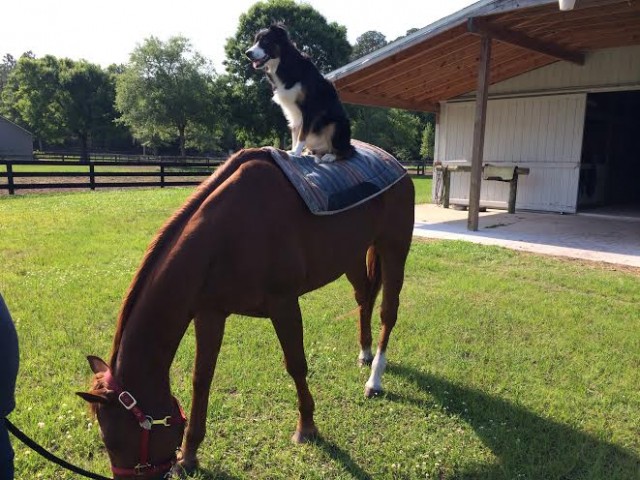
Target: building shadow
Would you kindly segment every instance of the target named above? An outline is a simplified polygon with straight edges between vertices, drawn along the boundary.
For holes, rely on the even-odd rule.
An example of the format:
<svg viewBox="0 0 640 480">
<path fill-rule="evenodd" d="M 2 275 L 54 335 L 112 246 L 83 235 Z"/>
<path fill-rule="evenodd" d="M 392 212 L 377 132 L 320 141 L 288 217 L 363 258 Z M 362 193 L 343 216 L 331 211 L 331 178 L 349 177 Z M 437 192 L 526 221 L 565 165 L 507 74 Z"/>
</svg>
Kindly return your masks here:
<svg viewBox="0 0 640 480">
<path fill-rule="evenodd" d="M 538 479 L 605 479 L 636 480 L 640 478 L 640 458 L 630 451 L 570 427 L 542 417 L 520 406 L 478 390 L 459 385 L 435 376 L 421 372 L 409 367 L 390 364 L 386 370 L 391 374 L 401 377 L 415 384 L 432 398 L 448 414 L 459 417 L 472 427 L 485 446 L 491 450 L 498 460 L 493 464 L 475 464 L 455 472 L 453 479 L 513 479 L 517 478 Z M 392 401 L 424 406 L 424 401 L 396 394 L 386 397 Z"/>
</svg>

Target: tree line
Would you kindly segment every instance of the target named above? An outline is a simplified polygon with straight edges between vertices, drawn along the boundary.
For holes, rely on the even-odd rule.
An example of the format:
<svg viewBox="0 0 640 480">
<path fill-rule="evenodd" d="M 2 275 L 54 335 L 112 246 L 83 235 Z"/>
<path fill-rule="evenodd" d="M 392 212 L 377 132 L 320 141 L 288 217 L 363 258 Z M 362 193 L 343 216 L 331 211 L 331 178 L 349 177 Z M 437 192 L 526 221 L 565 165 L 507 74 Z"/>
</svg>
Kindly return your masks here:
<svg viewBox="0 0 640 480">
<path fill-rule="evenodd" d="M 352 46 L 347 40 L 346 27 L 328 21 L 309 4 L 298 4 L 291 0 L 267 0 L 258 2 L 240 17 L 235 35 L 227 40 L 225 47 L 224 74 L 216 72 L 211 62 L 195 50 L 187 38 L 179 35 L 163 41 L 155 37 L 147 38 L 133 50 L 126 65 L 112 65 L 106 68 L 83 60 L 74 60 L 46 55 L 38 59 L 31 51 L 16 59 L 7 53 L 0 63 L 0 114 L 29 130 L 34 136 L 38 149 L 65 148 L 79 149 L 84 159 L 90 151 L 116 151 L 202 155 L 223 154 L 243 147 L 269 145 L 289 148 L 291 141 L 285 118 L 271 99 L 272 92 L 262 73 L 254 70 L 243 53 L 252 45 L 256 31 L 275 22 L 283 22 L 299 49 L 310 56 L 321 72 L 327 73 L 387 44 L 386 36 L 376 31 L 365 32 Z M 352 124 L 352 137 L 383 147 L 405 161 L 433 155 L 433 114 L 393 109 L 346 105 Z"/>
</svg>

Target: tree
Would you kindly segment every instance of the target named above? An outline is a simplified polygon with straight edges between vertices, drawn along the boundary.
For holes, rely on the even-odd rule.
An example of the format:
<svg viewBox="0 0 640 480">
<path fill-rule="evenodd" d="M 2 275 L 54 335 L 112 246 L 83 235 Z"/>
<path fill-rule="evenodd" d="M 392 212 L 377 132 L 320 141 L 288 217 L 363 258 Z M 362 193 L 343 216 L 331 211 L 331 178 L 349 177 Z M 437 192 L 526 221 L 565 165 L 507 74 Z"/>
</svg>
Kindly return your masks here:
<svg viewBox="0 0 640 480">
<path fill-rule="evenodd" d="M 412 28 L 408 30 L 407 30 L 406 34 L 398 37 L 389 43 L 392 43 L 404 38 L 420 30 L 419 28 Z"/>
<path fill-rule="evenodd" d="M 427 124 L 423 131 L 421 147 L 420 148 L 420 157 L 424 158 L 428 157 L 432 159 L 434 158 L 434 154 L 435 134 L 434 130 L 433 123 L 427 123 Z"/>
<path fill-rule="evenodd" d="M 420 123 L 419 119 L 414 113 L 403 110 L 372 107 L 351 107 L 353 137 L 376 145 L 390 152 L 403 161 L 410 161 L 418 155 L 419 149 L 419 141 Z"/>
<path fill-rule="evenodd" d="M 368 31 L 356 38 L 356 42 L 352 49 L 351 60 L 352 61 L 365 56 L 385 46 L 387 43 L 385 35 L 377 31 Z"/>
<path fill-rule="evenodd" d="M 0 92 L 2 91 L 7 83 L 8 77 L 11 72 L 15 67 L 17 63 L 15 59 L 12 55 L 7 53 L 2 59 L 2 61 L 0 64 Z"/>
<path fill-rule="evenodd" d="M 190 42 L 185 37 L 177 36 L 163 42 L 153 36 L 147 39 L 131 53 L 129 63 L 122 74 L 118 77 L 116 85 L 116 106 L 121 114 L 120 121 L 129 126 L 134 134 L 144 145 L 156 147 L 177 137 L 181 156 L 185 156 L 188 135 L 190 130 L 195 124 L 204 123 L 212 118 L 205 105 L 215 105 L 215 100 L 211 98 L 215 91 L 212 87 L 215 73 L 207 60 L 192 49 Z"/>
<path fill-rule="evenodd" d="M 60 66 L 57 58 L 49 55 L 39 59 L 24 54 L 18 61 L 7 78 L 7 83 L 2 92 L 2 112 L 12 120 L 30 130 L 38 141 L 41 150 L 44 141 L 55 143 L 62 141 L 65 135 L 65 130 L 61 108 L 58 101 L 60 94 Z"/>
<path fill-rule="evenodd" d="M 229 81 L 233 96 L 233 118 L 238 124 L 238 137 L 245 145 L 269 143 L 280 138 L 279 144 L 284 145 L 283 137 L 289 132 L 281 110 L 271 100 L 272 92 L 262 72 L 254 70 L 244 52 L 253 45 L 255 34 L 260 30 L 276 22 L 281 22 L 286 26 L 293 41 L 301 51 L 309 56 L 322 73 L 327 73 L 347 63 L 351 52 L 351 47 L 347 41 L 346 28 L 334 22 L 328 23 L 326 19 L 309 4 L 296 3 L 292 0 L 269 0 L 257 2 L 241 17 L 235 36 L 228 39 L 225 47 L 226 55 L 225 65 L 229 74 Z"/>
<path fill-rule="evenodd" d="M 7 84 L 2 93 L 2 110 L 4 114 L 31 131 L 39 142 L 39 148 L 43 149 L 43 143 L 54 144 L 76 139 L 81 146 L 81 157 L 87 161 L 89 148 L 94 138 L 103 139 L 110 136 L 126 137 L 126 132 L 118 131 L 114 123 L 116 114 L 114 109 L 115 91 L 113 75 L 103 70 L 100 66 L 83 61 L 75 61 L 68 59 L 60 59 L 49 55 L 39 59 L 27 54 L 19 59 L 7 79 Z"/>
<path fill-rule="evenodd" d="M 109 128 L 115 117 L 113 106 L 115 94 L 109 74 L 98 65 L 89 63 L 83 60 L 77 62 L 65 59 L 60 62 L 59 83 L 60 87 L 57 98 L 64 124 L 68 133 L 76 137 L 80 144 L 82 161 L 88 161 L 88 155 L 92 137 Z"/>
</svg>

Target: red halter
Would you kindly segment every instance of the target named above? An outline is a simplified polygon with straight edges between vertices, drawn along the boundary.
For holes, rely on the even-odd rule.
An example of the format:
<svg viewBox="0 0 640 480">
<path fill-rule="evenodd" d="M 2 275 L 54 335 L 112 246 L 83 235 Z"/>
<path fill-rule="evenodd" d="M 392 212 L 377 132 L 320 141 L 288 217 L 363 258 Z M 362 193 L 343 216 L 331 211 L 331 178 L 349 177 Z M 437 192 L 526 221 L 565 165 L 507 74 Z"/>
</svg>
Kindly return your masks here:
<svg viewBox="0 0 640 480">
<path fill-rule="evenodd" d="M 167 416 L 161 419 L 157 420 L 148 415 L 145 415 L 138 405 L 136 399 L 127 391 L 122 389 L 112 376 L 110 371 L 106 371 L 104 380 L 107 385 L 118 394 L 118 400 L 122 406 L 133 414 L 141 427 L 140 448 L 140 459 L 138 464 L 132 468 L 123 468 L 111 466 L 112 472 L 116 475 L 121 476 L 144 477 L 155 475 L 168 471 L 172 468 L 176 461 L 175 455 L 169 460 L 158 465 L 152 465 L 149 461 L 149 438 L 151 430 L 153 426 L 159 426 L 170 427 L 174 425 L 182 425 L 186 423 L 186 417 L 184 412 L 177 399 L 172 397 L 180 413 L 180 417 L 172 416 Z"/>
</svg>

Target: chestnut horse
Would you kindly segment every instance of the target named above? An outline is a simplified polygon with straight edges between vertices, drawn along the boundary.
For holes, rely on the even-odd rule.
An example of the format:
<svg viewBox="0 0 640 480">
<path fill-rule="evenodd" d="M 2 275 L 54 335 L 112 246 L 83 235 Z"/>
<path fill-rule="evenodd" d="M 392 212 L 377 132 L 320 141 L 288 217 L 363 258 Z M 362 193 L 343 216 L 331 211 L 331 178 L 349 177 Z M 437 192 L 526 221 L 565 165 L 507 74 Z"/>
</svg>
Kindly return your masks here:
<svg viewBox="0 0 640 480">
<path fill-rule="evenodd" d="M 132 282 L 120 313 L 109 364 L 96 357 L 88 357 L 95 376 L 90 392 L 78 394 L 93 405 L 116 479 L 136 475 L 152 477 L 166 473 L 175 461 L 175 451 L 182 441 L 184 422 L 179 405 L 171 395 L 169 369 L 182 337 L 193 318 L 195 326 L 196 350 L 190 418 L 181 451 L 180 465 L 189 471 L 197 467 L 197 450 L 204 437 L 209 392 L 227 317 L 232 314 L 270 318 L 282 348 L 287 369 L 297 388 L 299 417 L 292 441 L 304 442 L 318 435 L 313 417 L 314 403 L 307 384 L 307 365 L 303 344 L 303 329 L 298 297 L 346 274 L 354 289 L 359 308 L 360 364 L 372 364 L 371 375 L 364 388 L 368 397 L 382 392 L 381 377 L 386 364 L 385 351 L 396 320 L 406 258 L 410 247 L 414 218 L 414 188 L 408 175 L 374 199 L 344 212 L 328 216 L 313 216 L 266 150 L 250 149 L 235 154 L 194 192 L 154 238 Z M 375 299 L 381 287 L 384 295 L 381 306 L 381 330 L 375 358 L 372 354 L 371 318 Z"/>
</svg>

